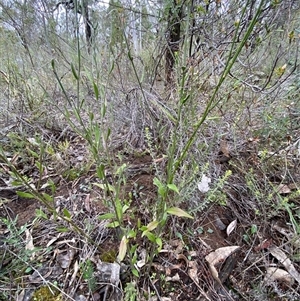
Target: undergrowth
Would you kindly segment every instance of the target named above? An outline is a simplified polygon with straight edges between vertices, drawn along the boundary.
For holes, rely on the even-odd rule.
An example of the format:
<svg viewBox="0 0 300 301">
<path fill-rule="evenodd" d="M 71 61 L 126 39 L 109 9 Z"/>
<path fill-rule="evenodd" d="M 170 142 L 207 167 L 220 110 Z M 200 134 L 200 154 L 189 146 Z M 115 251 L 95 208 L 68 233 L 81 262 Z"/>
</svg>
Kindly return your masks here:
<svg viewBox="0 0 300 301">
<path fill-rule="evenodd" d="M 32 69 L 28 61 L 22 68 L 7 58 L 4 69 L 0 75 L 6 103 L 1 112 L 1 117 L 6 125 L 1 136 L 0 160 L 1 192 L 1 242 L 2 246 L 0 279 L 3 289 L 12 286 L 16 296 L 20 293 L 22 280 L 37 268 L 32 253 L 46 251 L 50 242 L 68 245 L 62 252 L 74 276 L 68 279 L 80 287 L 81 279 L 88 289 L 80 293 L 93 296 L 97 290 L 104 296 L 109 293 L 97 279 L 101 270 L 99 262 L 118 263 L 125 272 L 119 281 L 123 282 L 124 300 L 144 300 L 148 294 L 164 294 L 153 284 L 158 281 L 167 294 L 174 294 L 176 286 L 168 285 L 175 275 L 158 274 L 152 270 L 161 268 L 164 261 L 183 260 L 193 272 L 193 250 L 202 256 L 209 251 L 210 236 L 216 245 L 233 219 L 241 226 L 226 236 L 226 243 L 247 245 L 243 265 L 248 264 L 248 255 L 255 245 L 259 251 L 267 249 L 259 245 L 274 232 L 273 244 L 283 246 L 291 242 L 290 257 L 295 259 L 300 230 L 299 219 L 299 111 L 299 82 L 292 63 L 284 65 L 284 54 L 279 64 L 271 54 L 265 53 L 269 65 L 251 74 L 251 58 L 256 59 L 261 52 L 259 47 L 249 52 L 247 42 L 255 29 L 262 12 L 259 8 L 245 28 L 236 22 L 232 41 L 219 72 L 202 59 L 198 64 L 187 66 L 188 49 L 176 53 L 173 83 L 165 87 L 153 82 L 157 68 L 149 57 L 149 50 L 137 58 L 124 31 L 124 52 L 116 58 L 112 48 L 106 55 L 111 58 L 103 65 L 103 57 L 86 53 L 79 38 L 69 45 L 70 55 L 62 62 L 59 56 L 47 56 L 47 62 L 37 70 Z M 38 201 L 32 224 L 18 225 L 13 214 L 9 213 L 8 202 L 14 202 L 16 198 Z M 38 241 L 38 229 L 44 224 L 53 223 L 48 242 L 38 248 L 26 249 L 24 233 L 31 230 Z M 268 290 L 263 278 L 264 268 L 249 263 L 247 269 L 259 274 L 251 285 L 251 292 L 257 296 L 266 295 Z M 231 270 L 246 289 L 234 288 L 235 294 L 248 301 L 251 295 L 245 297 L 251 275 Z M 197 289 L 210 290 L 209 282 L 199 274 L 207 271 L 202 265 L 198 271 L 199 282 L 189 274 Z M 222 217 L 220 237 L 213 236 L 218 229 L 212 230 L 210 212 L 215 217 L 225 212 L 228 219 Z M 60 278 L 57 296 L 62 299 L 61 291 L 67 290 L 64 296 L 73 293 Z M 77 253 L 68 259 L 64 251 L 75 248 Z M 47 294 L 49 287 L 42 286 L 35 294 Z M 267 33 L 261 47 L 271 42 Z M 179 254 L 168 256 L 177 247 Z M 276 287 L 271 294 L 280 295 Z M 8 191 L 13 198 L 7 197 L 3 191 Z M 292 284 L 294 291 L 296 297 L 297 284 Z M 3 296 L 8 299 L 9 293 L 4 290 Z M 138 182 L 142 174 L 144 183 Z M 275 223 L 280 220 L 282 229 Z M 51 261 L 58 257 L 58 250 Z"/>
</svg>

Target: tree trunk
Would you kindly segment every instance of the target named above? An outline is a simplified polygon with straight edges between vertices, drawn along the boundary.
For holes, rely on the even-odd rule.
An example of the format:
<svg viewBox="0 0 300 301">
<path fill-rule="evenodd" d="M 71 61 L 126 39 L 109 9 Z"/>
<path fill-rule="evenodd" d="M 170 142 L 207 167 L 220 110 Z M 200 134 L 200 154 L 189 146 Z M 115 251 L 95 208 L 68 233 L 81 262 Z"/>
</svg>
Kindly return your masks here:
<svg viewBox="0 0 300 301">
<path fill-rule="evenodd" d="M 181 29 L 180 24 L 181 19 L 182 15 L 182 6 L 177 4 L 177 0 L 173 0 L 172 5 L 169 10 L 168 20 L 167 39 L 168 44 L 167 47 L 165 57 L 166 61 L 165 62 L 165 76 L 167 85 L 172 84 L 173 80 L 173 74 L 175 62 L 175 53 L 178 52 L 181 35 L 180 30 Z"/>
<path fill-rule="evenodd" d="M 87 45 L 88 53 L 90 53 L 92 44 L 92 28 L 91 23 L 89 17 L 88 5 L 87 1 L 83 1 L 83 4 L 82 13 L 85 26 L 85 33 L 86 41 Z"/>
</svg>

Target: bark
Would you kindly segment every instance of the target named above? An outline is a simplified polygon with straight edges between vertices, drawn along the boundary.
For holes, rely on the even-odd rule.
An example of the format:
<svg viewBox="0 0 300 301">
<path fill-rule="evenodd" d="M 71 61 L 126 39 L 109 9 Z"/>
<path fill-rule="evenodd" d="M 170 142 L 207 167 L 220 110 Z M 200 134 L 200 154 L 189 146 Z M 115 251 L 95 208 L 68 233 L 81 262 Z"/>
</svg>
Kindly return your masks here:
<svg viewBox="0 0 300 301">
<path fill-rule="evenodd" d="M 92 24 L 89 17 L 89 10 L 87 1 L 85 0 L 86 1 L 82 1 L 82 5 L 78 5 L 77 9 L 77 13 L 82 15 L 83 17 L 85 29 L 85 37 L 87 45 L 88 51 L 90 54 L 92 43 Z M 57 3 L 55 9 L 57 9 L 60 5 L 64 5 L 66 9 L 71 10 L 71 9 L 75 9 L 76 5 L 75 6 L 74 0 L 70 0 L 66 1 L 62 1 Z"/>
<path fill-rule="evenodd" d="M 181 28 L 180 23 L 182 16 L 182 6 L 178 5 L 176 0 L 173 0 L 171 8 L 169 10 L 168 20 L 168 24 L 167 39 L 168 43 L 165 56 L 166 61 L 165 62 L 165 76 L 167 85 L 172 84 L 173 80 L 173 74 L 175 62 L 175 53 L 178 52 L 181 36 Z"/>
</svg>

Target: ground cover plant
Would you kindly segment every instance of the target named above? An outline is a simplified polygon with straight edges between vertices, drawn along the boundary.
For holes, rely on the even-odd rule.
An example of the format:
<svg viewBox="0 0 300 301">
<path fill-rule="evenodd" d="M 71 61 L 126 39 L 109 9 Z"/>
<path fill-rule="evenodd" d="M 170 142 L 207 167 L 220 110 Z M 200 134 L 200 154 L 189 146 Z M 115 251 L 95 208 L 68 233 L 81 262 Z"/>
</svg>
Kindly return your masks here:
<svg viewBox="0 0 300 301">
<path fill-rule="evenodd" d="M 0 300 L 285 300 L 300 300 L 300 224 L 300 134 L 299 3 L 295 1 L 163 1 L 156 3 L 149 1 L 132 2 L 118 1 L 5 1 L 0 1 L 0 56 Z"/>
</svg>

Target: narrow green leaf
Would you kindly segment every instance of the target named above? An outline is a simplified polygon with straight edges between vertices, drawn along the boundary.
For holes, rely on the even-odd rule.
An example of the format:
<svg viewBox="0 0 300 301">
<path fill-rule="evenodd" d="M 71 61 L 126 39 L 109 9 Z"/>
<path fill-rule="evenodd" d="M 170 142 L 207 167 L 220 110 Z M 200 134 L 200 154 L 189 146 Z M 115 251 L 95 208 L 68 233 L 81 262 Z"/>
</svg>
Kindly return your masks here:
<svg viewBox="0 0 300 301">
<path fill-rule="evenodd" d="M 181 240 L 183 241 L 183 238 L 181 233 L 180 232 L 176 232 L 176 236 Z"/>
<path fill-rule="evenodd" d="M 26 267 L 25 274 L 29 274 L 30 272 L 30 275 L 32 271 L 33 271 L 31 267 L 28 267 L 27 269 Z"/>
<path fill-rule="evenodd" d="M 13 180 L 11 183 L 12 186 L 21 186 L 24 184 L 19 180 Z"/>
<path fill-rule="evenodd" d="M 69 232 L 69 229 L 65 227 L 58 227 L 55 229 L 59 232 Z"/>
<path fill-rule="evenodd" d="M 74 76 L 76 80 L 78 80 L 78 76 L 74 66 L 75 65 L 71 64 L 71 68 L 73 75 Z"/>
<path fill-rule="evenodd" d="M 155 220 L 155 221 L 150 222 L 147 226 L 147 230 L 150 231 L 154 230 L 157 226 L 158 226 L 159 222 Z"/>
<path fill-rule="evenodd" d="M 109 76 L 111 74 L 114 68 L 114 62 L 113 60 L 111 67 L 109 71 Z"/>
<path fill-rule="evenodd" d="M 79 113 L 78 110 L 74 109 L 73 112 L 77 120 L 80 121 L 81 118 Z"/>
<path fill-rule="evenodd" d="M 184 217 L 192 219 L 194 218 L 186 212 L 181 209 L 177 207 L 173 207 L 168 209 L 167 208 L 167 213 L 180 217 Z"/>
<path fill-rule="evenodd" d="M 158 252 L 160 252 L 162 248 L 162 239 L 159 237 L 157 237 L 156 240 L 156 244 L 157 244 L 159 248 L 158 247 Z"/>
<path fill-rule="evenodd" d="M 139 245 L 135 244 L 131 246 L 130 250 L 130 254 L 136 254 L 136 249 L 137 251 L 138 246 Z"/>
<path fill-rule="evenodd" d="M 155 177 L 153 180 L 153 184 L 158 187 L 158 194 L 163 197 L 165 196 L 166 192 L 166 186 L 165 188 L 164 184 L 161 183 L 159 179 Z"/>
<path fill-rule="evenodd" d="M 163 187 L 158 188 L 158 194 L 163 197 L 165 197 L 167 189 L 166 191 L 166 187 L 162 186 Z"/>
<path fill-rule="evenodd" d="M 123 175 L 124 172 L 127 166 L 127 164 L 125 163 L 123 164 L 121 164 L 123 165 L 119 167 L 116 172 L 116 175 Z"/>
<path fill-rule="evenodd" d="M 111 213 L 108 213 L 98 216 L 98 219 L 102 220 L 111 219 L 115 218 L 115 214 Z"/>
<path fill-rule="evenodd" d="M 99 91 L 98 87 L 95 82 L 93 82 L 93 86 L 96 100 L 100 99 L 99 98 Z"/>
<path fill-rule="evenodd" d="M 153 180 L 153 184 L 159 188 L 159 187 L 163 186 L 163 185 L 158 178 L 155 177 Z"/>
<path fill-rule="evenodd" d="M 155 233 L 154 235 L 153 233 L 146 230 L 146 232 L 145 230 L 142 234 L 142 237 L 146 236 L 149 240 L 150 241 L 154 243 L 155 243 L 156 239 Z"/>
<path fill-rule="evenodd" d="M 40 217 L 46 220 L 48 220 L 48 218 L 46 214 L 44 213 L 42 209 L 36 209 L 35 211 L 35 215 L 38 217 Z"/>
<path fill-rule="evenodd" d="M 112 185 L 108 184 L 97 183 L 93 183 L 94 185 L 104 190 L 107 190 L 108 188 L 108 191 L 113 192 L 115 192 L 115 189 Z"/>
<path fill-rule="evenodd" d="M 70 220 L 71 219 L 71 215 L 69 211 L 65 208 L 63 210 L 63 214 L 66 218 Z"/>
<path fill-rule="evenodd" d="M 43 166 L 40 162 L 36 161 L 35 164 L 35 165 L 40 172 L 44 171 L 43 170 Z"/>
<path fill-rule="evenodd" d="M 33 195 L 33 194 L 25 192 L 19 191 L 16 192 L 19 197 L 26 198 L 30 198 L 31 199 L 36 197 Z"/>
<path fill-rule="evenodd" d="M 188 99 L 189 99 L 190 95 L 187 95 L 182 101 L 181 99 L 181 103 L 184 104 L 185 104 Z"/>
<path fill-rule="evenodd" d="M 106 138 L 106 142 L 109 138 L 111 133 L 111 129 L 109 128 L 108 127 Z"/>
<path fill-rule="evenodd" d="M 127 233 L 127 237 L 130 238 L 135 238 L 136 236 L 136 231 L 132 229 L 128 231 L 130 232 Z"/>
<path fill-rule="evenodd" d="M 51 61 L 51 65 L 53 70 L 55 69 L 55 60 L 53 58 Z"/>
<path fill-rule="evenodd" d="M 101 165 L 97 166 L 97 175 L 99 178 L 99 179 L 103 180 L 105 177 L 105 168 L 104 164 L 99 164 Z"/>
<path fill-rule="evenodd" d="M 85 98 L 83 98 L 80 103 L 79 108 L 82 109 L 85 102 Z"/>
<path fill-rule="evenodd" d="M 99 147 L 101 144 L 101 137 L 100 130 L 98 126 L 95 126 L 94 129 L 94 134 L 95 138 L 94 139 L 94 143 L 96 147 L 96 149 L 99 149 Z"/>
<path fill-rule="evenodd" d="M 148 230 L 147 226 L 144 225 L 140 227 L 140 230 L 143 231 L 147 231 Z"/>
<path fill-rule="evenodd" d="M 38 154 L 34 151 L 28 148 L 27 149 L 27 150 L 30 154 L 31 155 L 35 158 L 39 158 L 39 154 Z"/>
<path fill-rule="evenodd" d="M 106 225 L 108 226 L 105 227 L 110 228 L 115 228 L 119 226 L 121 224 L 117 221 L 113 221 L 115 222 L 112 222 Z"/>
<path fill-rule="evenodd" d="M 106 114 L 106 106 L 104 103 L 101 108 L 101 116 L 104 118 Z"/>
<path fill-rule="evenodd" d="M 123 219 L 123 215 L 122 206 L 120 199 L 116 199 L 115 201 L 115 205 L 117 218 L 118 220 L 122 220 Z"/>
<path fill-rule="evenodd" d="M 169 189 L 177 193 L 178 195 L 179 193 L 179 191 L 176 185 L 174 184 L 169 184 L 167 185 Z"/>
<path fill-rule="evenodd" d="M 50 203 L 54 202 L 53 201 L 53 197 L 50 195 L 46 193 L 43 193 L 42 195 L 45 200 Z"/>
<path fill-rule="evenodd" d="M 127 210 L 128 208 L 129 210 L 130 206 L 126 204 L 124 206 L 123 204 L 122 211 L 124 214 Z"/>
<path fill-rule="evenodd" d="M 139 278 L 139 274 L 138 270 L 134 269 L 132 269 L 132 274 L 138 278 Z"/>
</svg>

